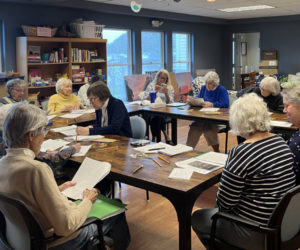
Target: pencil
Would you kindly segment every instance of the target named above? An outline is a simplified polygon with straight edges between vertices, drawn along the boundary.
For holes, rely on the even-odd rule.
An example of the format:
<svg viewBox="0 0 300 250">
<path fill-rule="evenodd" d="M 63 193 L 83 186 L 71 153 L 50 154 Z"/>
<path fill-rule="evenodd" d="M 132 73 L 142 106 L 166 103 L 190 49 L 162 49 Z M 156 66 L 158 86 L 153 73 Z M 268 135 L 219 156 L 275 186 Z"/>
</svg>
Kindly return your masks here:
<svg viewBox="0 0 300 250">
<path fill-rule="evenodd" d="M 159 162 L 154 159 L 152 159 L 159 167 L 163 167 L 162 166 Z"/>
<path fill-rule="evenodd" d="M 138 171 L 143 168 L 143 165 L 140 165 L 140 166 L 136 168 L 133 172 L 133 174 L 137 172 Z"/>
<path fill-rule="evenodd" d="M 158 154 L 158 158 L 167 163 L 170 163 L 168 160 L 159 155 Z"/>
</svg>

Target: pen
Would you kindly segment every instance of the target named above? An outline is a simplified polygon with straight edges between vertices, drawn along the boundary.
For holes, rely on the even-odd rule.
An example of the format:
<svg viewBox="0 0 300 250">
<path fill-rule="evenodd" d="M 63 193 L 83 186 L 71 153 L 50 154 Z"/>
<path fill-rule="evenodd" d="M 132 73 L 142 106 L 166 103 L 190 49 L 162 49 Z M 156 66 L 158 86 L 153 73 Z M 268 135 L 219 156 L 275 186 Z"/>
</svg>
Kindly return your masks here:
<svg viewBox="0 0 300 250">
<path fill-rule="evenodd" d="M 162 166 L 159 162 L 154 159 L 152 159 L 159 167 L 163 167 Z"/>
<path fill-rule="evenodd" d="M 167 163 L 170 163 L 168 160 L 159 155 L 158 154 L 158 158 Z"/>
<path fill-rule="evenodd" d="M 140 166 L 136 168 L 133 172 L 133 174 L 137 172 L 138 171 L 143 168 L 143 165 L 140 165 Z"/>
<path fill-rule="evenodd" d="M 165 149 L 165 147 L 160 147 L 162 148 L 153 148 L 147 150 L 149 151 L 155 151 L 156 150 Z"/>
</svg>

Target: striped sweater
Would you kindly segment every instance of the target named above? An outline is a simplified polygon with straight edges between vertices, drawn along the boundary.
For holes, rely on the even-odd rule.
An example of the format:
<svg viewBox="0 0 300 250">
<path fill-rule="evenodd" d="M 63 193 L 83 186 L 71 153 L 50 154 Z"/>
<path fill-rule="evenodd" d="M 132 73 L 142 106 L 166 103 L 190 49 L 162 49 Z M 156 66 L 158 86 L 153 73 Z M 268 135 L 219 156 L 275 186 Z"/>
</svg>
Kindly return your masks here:
<svg viewBox="0 0 300 250">
<path fill-rule="evenodd" d="M 217 202 L 221 210 L 227 210 L 237 215 L 263 225 L 267 225 L 271 214 L 282 196 L 290 189 L 295 186 L 295 175 L 293 169 L 293 157 L 288 145 L 278 136 L 277 135 L 252 143 L 242 143 L 232 149 L 229 153 L 225 168 L 222 175 L 217 196 Z"/>
</svg>

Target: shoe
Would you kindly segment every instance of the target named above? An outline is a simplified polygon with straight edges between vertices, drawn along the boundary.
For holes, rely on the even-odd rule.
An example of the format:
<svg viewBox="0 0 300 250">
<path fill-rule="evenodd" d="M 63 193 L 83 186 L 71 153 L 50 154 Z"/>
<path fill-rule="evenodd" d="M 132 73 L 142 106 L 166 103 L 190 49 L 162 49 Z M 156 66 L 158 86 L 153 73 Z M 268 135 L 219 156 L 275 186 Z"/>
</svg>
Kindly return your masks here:
<svg viewBox="0 0 300 250">
<path fill-rule="evenodd" d="M 172 140 L 167 140 L 166 143 L 173 146 L 175 145 Z"/>
</svg>

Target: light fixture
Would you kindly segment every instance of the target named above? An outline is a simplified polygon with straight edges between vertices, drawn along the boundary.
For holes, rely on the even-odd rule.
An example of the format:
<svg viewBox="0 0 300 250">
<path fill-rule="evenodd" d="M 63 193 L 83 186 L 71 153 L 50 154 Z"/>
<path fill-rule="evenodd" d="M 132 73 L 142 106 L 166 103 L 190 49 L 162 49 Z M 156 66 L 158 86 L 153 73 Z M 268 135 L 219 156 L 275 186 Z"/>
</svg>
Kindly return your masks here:
<svg viewBox="0 0 300 250">
<path fill-rule="evenodd" d="M 219 11 L 228 12 L 233 12 L 246 11 L 257 10 L 266 9 L 275 8 L 275 7 L 267 5 L 258 5 L 254 6 L 250 6 L 240 7 L 231 8 L 219 9 Z"/>
<path fill-rule="evenodd" d="M 157 19 L 154 19 L 152 20 L 151 21 L 152 28 L 153 27 L 157 28 L 163 25 L 164 21 L 162 21 Z"/>
<path fill-rule="evenodd" d="M 215 0 L 207 0 L 207 2 L 215 2 Z"/>
<path fill-rule="evenodd" d="M 131 6 L 131 10 L 136 13 L 137 13 L 141 10 L 142 6 L 142 4 L 139 4 L 134 1 L 131 1 L 130 6 Z"/>
</svg>

